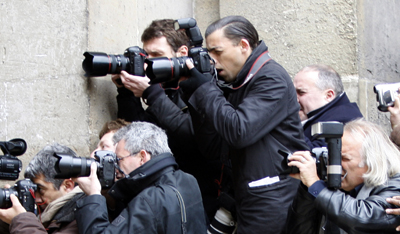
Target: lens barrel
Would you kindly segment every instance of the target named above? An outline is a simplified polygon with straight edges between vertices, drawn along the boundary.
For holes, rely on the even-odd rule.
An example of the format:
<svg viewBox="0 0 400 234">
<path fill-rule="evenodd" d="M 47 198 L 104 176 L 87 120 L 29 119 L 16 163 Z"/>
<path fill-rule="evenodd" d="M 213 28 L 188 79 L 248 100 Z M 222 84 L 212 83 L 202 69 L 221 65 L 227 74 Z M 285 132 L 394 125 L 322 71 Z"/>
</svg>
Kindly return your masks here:
<svg viewBox="0 0 400 234">
<path fill-rule="evenodd" d="M 108 74 L 119 74 L 123 70 L 127 70 L 127 64 L 129 64 L 129 58 L 122 55 L 110 55 L 105 53 L 97 52 L 86 52 L 83 54 L 85 58 L 82 64 L 82 69 L 86 72 L 86 76 L 104 76 Z"/>
<path fill-rule="evenodd" d="M 89 176 L 90 174 L 90 167 L 92 162 L 95 162 L 95 159 L 89 158 L 80 157 L 76 157 L 64 154 L 61 154 L 55 153 L 54 156 L 59 158 L 55 165 L 55 169 L 57 173 L 56 178 L 67 178 L 83 176 Z"/>
</svg>

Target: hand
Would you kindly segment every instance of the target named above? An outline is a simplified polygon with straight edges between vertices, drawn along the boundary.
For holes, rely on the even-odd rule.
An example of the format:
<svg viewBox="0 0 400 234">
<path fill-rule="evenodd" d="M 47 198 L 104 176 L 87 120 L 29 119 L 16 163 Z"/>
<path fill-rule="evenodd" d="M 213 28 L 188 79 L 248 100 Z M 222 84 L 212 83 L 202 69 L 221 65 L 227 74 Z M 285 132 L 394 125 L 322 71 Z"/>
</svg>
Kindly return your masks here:
<svg viewBox="0 0 400 234">
<path fill-rule="evenodd" d="M 91 167 L 91 172 L 89 177 L 83 177 L 73 178 L 72 180 L 77 183 L 79 184 L 79 186 L 85 194 L 89 195 L 93 195 L 96 194 L 101 195 L 101 185 L 99 180 L 97 176 L 97 164 L 94 162 L 92 162 Z"/>
<path fill-rule="evenodd" d="M 0 219 L 5 222 L 9 224 L 10 224 L 13 218 L 18 215 L 22 213 L 27 212 L 26 210 L 21 204 L 17 197 L 13 194 L 11 194 L 10 197 L 10 199 L 12 203 L 12 207 L 7 209 L 0 209 Z"/>
<path fill-rule="evenodd" d="M 317 181 L 320 180 L 317 174 L 316 164 L 309 151 L 298 151 L 294 153 L 293 153 L 291 157 L 287 159 L 290 161 L 287 166 L 295 166 L 299 168 L 300 173 L 294 174 L 290 174 L 290 176 L 295 177 L 293 178 L 300 179 L 303 183 L 303 184 L 309 187 Z"/>
<path fill-rule="evenodd" d="M 121 74 L 113 74 L 111 77 L 112 80 L 114 84 L 115 84 L 117 88 L 120 88 L 124 87 L 124 86 L 121 80 L 120 75 Z"/>
<path fill-rule="evenodd" d="M 180 82 L 179 85 L 182 89 L 185 95 L 185 96 L 190 97 L 193 92 L 199 87 L 203 84 L 212 80 L 212 76 L 211 75 L 207 73 L 203 74 L 198 71 L 194 66 L 192 62 L 188 59 L 187 58 L 186 63 L 187 66 L 190 70 L 191 77 L 190 78 Z"/>
<path fill-rule="evenodd" d="M 387 198 L 386 201 L 389 203 L 397 206 L 400 207 L 400 196 L 395 196 L 391 198 Z M 400 215 L 400 208 L 396 208 L 398 209 L 386 209 L 386 213 L 389 214 L 396 215 Z M 400 231 L 400 227 L 399 225 L 396 229 L 396 231 Z"/>
<path fill-rule="evenodd" d="M 134 76 L 124 71 L 121 71 L 121 73 L 120 77 L 122 82 L 125 87 L 126 88 L 133 92 L 135 97 L 142 97 L 143 91 L 150 86 L 149 81 L 150 83 L 150 79 L 148 77 Z"/>
</svg>

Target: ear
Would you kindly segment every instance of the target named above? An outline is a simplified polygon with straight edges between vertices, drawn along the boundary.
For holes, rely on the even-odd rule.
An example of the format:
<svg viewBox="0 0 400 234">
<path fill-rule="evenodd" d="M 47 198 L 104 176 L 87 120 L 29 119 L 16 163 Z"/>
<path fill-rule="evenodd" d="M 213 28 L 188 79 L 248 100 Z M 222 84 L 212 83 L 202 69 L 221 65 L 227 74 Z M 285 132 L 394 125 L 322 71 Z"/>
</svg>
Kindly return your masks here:
<svg viewBox="0 0 400 234">
<path fill-rule="evenodd" d="M 325 90 L 325 98 L 327 102 L 331 102 L 336 96 L 336 95 L 333 89 L 329 89 Z"/>
<path fill-rule="evenodd" d="M 186 45 L 182 45 L 177 51 L 176 53 L 177 57 L 186 56 L 188 56 L 188 47 Z"/>
<path fill-rule="evenodd" d="M 68 193 L 74 189 L 75 187 L 75 183 L 70 179 L 65 179 L 61 185 L 60 190 L 64 190 L 67 194 Z"/>
<path fill-rule="evenodd" d="M 239 46 L 240 46 L 243 53 L 247 53 L 250 52 L 250 53 L 252 52 L 251 49 L 250 45 L 247 39 L 241 39 L 238 45 Z"/>
<path fill-rule="evenodd" d="M 151 158 L 150 154 L 144 150 L 141 150 L 140 153 L 140 159 L 141 157 L 140 165 L 142 165 L 150 160 Z"/>
</svg>

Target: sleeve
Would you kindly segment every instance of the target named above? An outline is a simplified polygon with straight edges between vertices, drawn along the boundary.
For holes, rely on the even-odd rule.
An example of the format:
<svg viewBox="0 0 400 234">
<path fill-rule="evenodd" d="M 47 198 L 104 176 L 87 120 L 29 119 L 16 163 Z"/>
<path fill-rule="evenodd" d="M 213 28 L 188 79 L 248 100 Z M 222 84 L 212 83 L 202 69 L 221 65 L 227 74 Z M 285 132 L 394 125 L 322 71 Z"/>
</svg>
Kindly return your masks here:
<svg viewBox="0 0 400 234">
<path fill-rule="evenodd" d="M 373 233 L 389 233 L 394 232 L 400 221 L 400 216 L 394 215 L 387 215 L 385 211 L 388 208 L 393 208 L 393 206 L 386 202 L 386 199 L 400 193 L 400 189 L 393 186 L 389 186 L 379 192 L 364 199 L 357 199 L 350 196 L 339 190 L 334 191 L 327 188 L 321 191 L 315 201 L 316 206 L 319 211 L 327 215 L 327 218 L 342 229 L 348 232 L 350 230 L 357 230 L 358 232 Z"/>
<path fill-rule="evenodd" d="M 272 130 L 288 116 L 288 110 L 287 105 L 288 85 L 282 74 L 278 72 L 270 72 L 268 76 L 264 75 L 256 78 L 241 89 L 245 88 L 246 93 L 244 98 L 237 107 L 233 106 L 224 96 L 222 92 L 215 83 L 205 83 L 196 90 L 190 98 L 189 102 L 200 115 L 204 115 L 207 120 L 214 125 L 215 129 L 224 140 L 231 146 L 237 148 L 243 148 L 256 142 Z"/>
<path fill-rule="evenodd" d="M 74 213 L 78 224 L 79 233 L 84 234 L 107 234 L 118 233 L 147 234 L 158 233 L 157 230 L 160 221 L 156 220 L 155 216 L 146 199 L 139 197 L 135 197 L 121 213 L 114 219 L 112 223 L 109 222 L 105 198 L 100 195 L 92 195 L 77 201 L 77 211 Z"/>
<path fill-rule="evenodd" d="M 153 123 L 155 122 L 153 118 L 145 111 L 142 105 L 140 98 L 134 96 L 134 94 L 129 90 L 125 88 L 118 88 L 117 102 L 118 108 L 117 117 L 129 122 L 136 121 L 145 121 Z"/>
<path fill-rule="evenodd" d="M 18 215 L 13 218 L 10 225 L 10 232 L 11 234 L 15 233 L 22 234 L 47 234 L 47 231 L 39 221 L 37 217 L 33 213 L 29 212 L 25 212 Z"/>
</svg>

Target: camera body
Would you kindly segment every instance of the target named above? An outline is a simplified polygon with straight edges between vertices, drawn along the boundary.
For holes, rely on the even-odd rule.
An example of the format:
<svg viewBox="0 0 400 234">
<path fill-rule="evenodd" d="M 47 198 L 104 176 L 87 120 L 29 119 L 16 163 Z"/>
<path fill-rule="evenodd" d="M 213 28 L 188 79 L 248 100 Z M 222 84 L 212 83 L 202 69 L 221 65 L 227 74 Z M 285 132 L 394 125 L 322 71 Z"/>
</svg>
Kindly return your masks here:
<svg viewBox="0 0 400 234">
<path fill-rule="evenodd" d="M 387 112 L 389 106 L 393 106 L 394 104 L 395 98 L 399 93 L 400 83 L 387 83 L 383 84 L 379 84 L 374 86 L 374 91 L 376 94 L 376 96 L 378 104 L 378 109 L 383 112 Z"/>
<path fill-rule="evenodd" d="M 145 76 L 144 63 L 146 56 L 145 51 L 141 48 L 137 46 L 133 46 L 126 49 L 123 55 L 119 54 L 115 55 L 108 54 L 100 52 L 89 52 L 87 51 L 83 54 L 85 58 L 82 64 L 82 69 L 86 72 L 85 76 L 104 76 L 108 74 L 120 74 L 122 70 L 123 70 L 133 75 L 140 76 Z"/>
<path fill-rule="evenodd" d="M 35 200 L 33 195 L 34 193 L 37 189 L 37 185 L 33 183 L 30 179 L 22 179 L 24 180 L 20 180 L 15 183 L 14 187 L 7 189 L 0 189 L 0 208 L 5 209 L 3 208 L 8 208 L 12 206 L 12 203 L 10 199 L 10 195 L 13 194 L 18 198 L 21 204 L 27 211 L 34 212 L 36 208 L 35 204 Z"/>
<path fill-rule="evenodd" d="M 317 148 L 313 148 L 311 152 L 312 156 L 315 158 L 317 170 L 317 173 L 320 179 L 326 181 L 328 180 L 327 174 L 328 156 L 328 149 L 325 147 L 315 147 Z"/>
<path fill-rule="evenodd" d="M 146 75 L 151 79 L 150 84 L 160 83 L 178 79 L 183 76 L 189 76 L 190 72 L 186 65 L 186 60 L 189 59 L 191 60 L 198 71 L 202 73 L 210 73 L 213 71 L 212 60 L 208 53 L 206 49 L 202 48 L 203 38 L 201 35 L 200 29 L 198 27 L 195 19 L 191 18 L 185 18 L 176 20 L 174 25 L 176 30 L 184 29 L 193 47 L 189 49 L 188 56 L 172 58 L 163 57 L 159 58 L 147 58 L 144 62 L 148 64 L 146 71 Z"/>
<path fill-rule="evenodd" d="M 0 179 L 10 180 L 14 180 L 18 179 L 20 171 L 22 170 L 22 163 L 16 156 L 24 154 L 27 148 L 27 145 L 24 139 L 16 138 L 9 141 L 4 142 L 0 142 L 0 147 L 5 155 L 1 156 L 0 154 Z"/>
<path fill-rule="evenodd" d="M 58 158 L 58 160 L 55 165 L 55 169 L 57 173 L 55 178 L 64 179 L 73 177 L 90 176 L 90 166 L 94 161 L 97 165 L 97 175 L 101 185 L 103 189 L 109 188 L 114 184 L 115 176 L 115 170 L 116 156 L 114 152 L 110 151 L 104 151 L 100 150 L 95 152 L 95 159 L 91 158 L 79 157 L 72 156 L 67 154 L 63 154 L 55 153 L 54 156 Z"/>
</svg>

